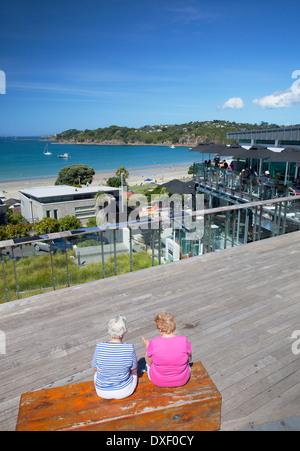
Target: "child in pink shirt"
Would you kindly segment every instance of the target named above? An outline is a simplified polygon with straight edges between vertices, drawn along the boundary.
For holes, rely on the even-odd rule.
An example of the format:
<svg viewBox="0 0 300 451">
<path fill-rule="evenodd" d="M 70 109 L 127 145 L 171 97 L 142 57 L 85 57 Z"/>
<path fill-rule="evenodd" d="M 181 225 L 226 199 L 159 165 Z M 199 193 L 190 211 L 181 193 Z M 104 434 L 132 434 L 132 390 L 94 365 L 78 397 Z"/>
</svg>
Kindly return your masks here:
<svg viewBox="0 0 300 451">
<path fill-rule="evenodd" d="M 190 370 L 189 363 L 191 360 L 191 345 L 185 336 L 177 336 L 173 333 L 176 327 L 176 321 L 174 316 L 165 311 L 161 311 L 155 316 L 155 320 L 160 336 L 150 340 L 150 342 L 141 337 L 146 347 L 146 354 L 145 358 L 148 366 L 148 376 L 155 385 L 162 387 L 178 387 L 186 384 L 190 377 Z"/>
</svg>

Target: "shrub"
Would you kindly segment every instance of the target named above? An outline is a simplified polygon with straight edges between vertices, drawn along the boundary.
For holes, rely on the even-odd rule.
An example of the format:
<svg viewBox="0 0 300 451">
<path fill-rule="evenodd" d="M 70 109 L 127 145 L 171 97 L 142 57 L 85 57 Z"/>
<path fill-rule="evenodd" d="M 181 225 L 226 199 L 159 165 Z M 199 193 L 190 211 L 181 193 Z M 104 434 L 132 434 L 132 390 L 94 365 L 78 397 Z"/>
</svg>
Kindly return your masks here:
<svg viewBox="0 0 300 451">
<path fill-rule="evenodd" d="M 101 245 L 101 242 L 96 240 L 86 240 L 84 241 L 83 241 L 79 243 L 78 243 L 77 247 L 80 248 L 92 246 L 97 246 Z"/>
<path fill-rule="evenodd" d="M 59 232 L 60 228 L 60 225 L 59 221 L 53 218 L 48 218 L 46 217 L 41 220 L 35 223 L 33 227 L 36 233 L 40 235 L 44 234 L 51 233 Z"/>
<path fill-rule="evenodd" d="M 82 226 L 81 221 L 75 216 L 71 216 L 67 215 L 59 220 L 60 230 L 64 231 L 65 230 L 73 230 L 80 229 Z"/>
</svg>

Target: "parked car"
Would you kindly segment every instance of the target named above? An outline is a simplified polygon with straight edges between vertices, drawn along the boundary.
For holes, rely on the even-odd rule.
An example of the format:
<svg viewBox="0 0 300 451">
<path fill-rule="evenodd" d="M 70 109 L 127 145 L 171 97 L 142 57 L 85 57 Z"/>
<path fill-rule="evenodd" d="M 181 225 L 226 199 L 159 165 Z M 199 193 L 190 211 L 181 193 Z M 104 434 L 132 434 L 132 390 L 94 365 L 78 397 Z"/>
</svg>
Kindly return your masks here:
<svg viewBox="0 0 300 451">
<path fill-rule="evenodd" d="M 59 250 L 63 252 L 64 252 L 69 249 L 73 248 L 71 243 L 67 241 L 66 241 L 62 238 L 58 238 L 53 240 L 42 242 L 44 241 L 39 242 L 35 242 L 34 247 L 37 252 L 39 251 L 43 251 L 50 252 L 50 250 L 52 250 L 54 254 Z"/>
</svg>

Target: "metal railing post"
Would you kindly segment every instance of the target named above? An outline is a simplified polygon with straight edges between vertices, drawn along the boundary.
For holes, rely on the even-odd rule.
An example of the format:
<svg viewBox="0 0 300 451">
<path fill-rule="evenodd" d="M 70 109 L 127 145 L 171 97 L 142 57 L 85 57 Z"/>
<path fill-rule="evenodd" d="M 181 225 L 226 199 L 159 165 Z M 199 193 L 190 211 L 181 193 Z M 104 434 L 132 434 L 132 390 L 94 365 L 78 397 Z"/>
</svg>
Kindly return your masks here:
<svg viewBox="0 0 300 451">
<path fill-rule="evenodd" d="M 275 207 L 273 222 L 273 226 L 272 237 L 276 236 L 275 235 L 276 229 L 277 216 L 278 208 L 278 204 L 276 204 Z"/>
<path fill-rule="evenodd" d="M 67 247 L 66 238 L 64 238 L 65 249 L 66 261 L 67 278 L 68 283 L 68 287 L 70 287 L 70 278 L 69 269 L 68 260 Z"/>
<path fill-rule="evenodd" d="M 257 225 L 257 208 L 259 207 L 255 207 L 254 212 L 255 210 L 254 217 L 254 223 L 252 231 L 253 236 L 252 234 L 253 241 L 256 241 L 256 237 L 257 231 L 256 233 Z"/>
<path fill-rule="evenodd" d="M 235 238 L 236 222 L 236 210 L 234 210 L 233 215 L 233 222 L 232 237 L 231 247 L 234 247 Z"/>
<path fill-rule="evenodd" d="M 158 255 L 158 261 L 160 266 L 161 264 L 161 235 L 162 229 L 161 222 L 161 218 L 159 218 L 159 229 L 158 233 L 159 231 L 158 242 L 158 250 L 159 254 Z"/>
<path fill-rule="evenodd" d="M 102 257 L 101 255 L 102 259 L 102 276 L 104 280 L 105 277 L 105 267 L 104 250 L 104 246 L 103 235 L 103 231 L 101 231 L 101 251 Z"/>
<path fill-rule="evenodd" d="M 56 280 L 54 271 L 53 258 L 53 252 L 54 251 L 50 250 L 50 254 L 51 264 L 52 272 L 53 288 L 55 292 L 56 289 L 55 282 Z"/>
<path fill-rule="evenodd" d="M 113 232 L 113 236 L 114 252 L 114 272 L 116 276 L 117 274 L 117 265 L 116 248 L 116 229 L 114 229 Z"/>
<path fill-rule="evenodd" d="M 155 260 L 155 232 L 152 228 L 151 230 L 151 239 L 152 255 L 152 266 L 154 266 Z"/>
<path fill-rule="evenodd" d="M 287 201 L 285 201 L 284 204 L 283 222 L 282 229 L 282 233 L 285 234 L 286 232 L 286 223 L 287 207 Z"/>
<path fill-rule="evenodd" d="M 8 290 L 7 286 L 5 272 L 4 261 L 2 258 L 2 264 L 3 276 L 5 289 L 6 297 L 6 301 L 8 301 Z"/>
<path fill-rule="evenodd" d="M 17 295 L 18 299 L 20 299 L 19 290 L 18 280 L 17 278 L 16 263 L 16 259 L 17 258 L 13 257 L 13 262 L 14 270 L 16 285 Z"/>
<path fill-rule="evenodd" d="M 244 239 L 244 244 L 247 244 L 248 240 L 249 221 L 248 211 L 249 210 L 245 209 L 245 218 Z"/>
<path fill-rule="evenodd" d="M 263 208 L 261 205 L 259 208 L 259 216 L 258 233 L 257 240 L 260 240 L 261 238 L 261 234 L 262 220 Z"/>
</svg>

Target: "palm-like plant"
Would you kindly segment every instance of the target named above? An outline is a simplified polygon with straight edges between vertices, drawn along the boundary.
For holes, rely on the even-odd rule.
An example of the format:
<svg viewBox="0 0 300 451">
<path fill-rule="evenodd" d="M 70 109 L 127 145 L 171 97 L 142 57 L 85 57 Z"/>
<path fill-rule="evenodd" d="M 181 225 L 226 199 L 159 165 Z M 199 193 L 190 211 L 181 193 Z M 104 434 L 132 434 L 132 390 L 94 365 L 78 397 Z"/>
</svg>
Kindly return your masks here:
<svg viewBox="0 0 300 451">
<path fill-rule="evenodd" d="M 118 168 L 116 172 L 116 175 L 119 177 L 121 177 L 122 172 L 123 174 L 123 179 L 124 181 L 128 178 L 129 174 L 129 173 L 126 168 L 122 166 L 123 167 Z"/>
</svg>

